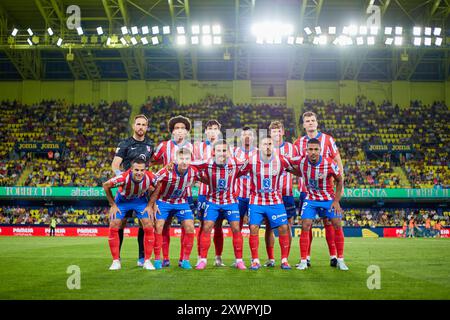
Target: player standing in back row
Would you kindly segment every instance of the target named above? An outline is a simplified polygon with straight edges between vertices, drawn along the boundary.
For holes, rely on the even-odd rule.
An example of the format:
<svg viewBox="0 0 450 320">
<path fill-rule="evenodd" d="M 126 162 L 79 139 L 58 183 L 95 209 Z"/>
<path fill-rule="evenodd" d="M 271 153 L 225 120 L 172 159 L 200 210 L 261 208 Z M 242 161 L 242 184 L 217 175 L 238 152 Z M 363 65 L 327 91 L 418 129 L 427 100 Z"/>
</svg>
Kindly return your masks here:
<svg viewBox="0 0 450 320">
<path fill-rule="evenodd" d="M 135 115 L 133 127 L 133 135 L 127 139 L 120 142 L 116 150 L 114 159 L 111 166 L 115 176 L 119 176 L 125 171 L 130 170 L 132 160 L 138 158 L 143 159 L 147 167 L 154 152 L 154 144 L 146 135 L 148 127 L 148 119 L 145 115 L 141 114 L 136 116 Z M 143 266 L 144 262 L 144 231 L 140 222 L 139 223 L 140 225 L 138 233 L 138 259 L 137 266 Z M 126 219 L 124 219 L 119 231 L 119 252 L 123 242 L 124 232 L 124 228 L 126 224 Z M 123 213 L 126 215 L 129 213 L 125 212 Z M 123 170 L 120 169 L 121 165 Z"/>
<path fill-rule="evenodd" d="M 303 127 L 306 131 L 306 135 L 297 139 L 293 145 L 297 148 L 299 156 L 306 156 L 307 142 L 311 139 L 315 138 L 320 142 L 321 156 L 324 157 L 330 158 L 337 163 L 340 173 L 343 178 L 343 166 L 339 151 L 332 136 L 318 131 L 318 126 L 317 115 L 313 112 L 307 111 L 302 116 L 302 123 Z M 330 221 L 325 217 L 323 220 L 325 230 L 325 234 L 330 256 L 330 266 L 336 267 L 337 263 L 337 255 L 335 241 L 334 229 Z M 311 245 L 310 243 L 307 256 L 308 263 L 310 266 L 310 251 Z M 311 243 L 312 241 L 312 230 L 310 230 L 310 235 L 309 237 Z M 304 184 L 308 184 L 306 180 Z"/>
</svg>

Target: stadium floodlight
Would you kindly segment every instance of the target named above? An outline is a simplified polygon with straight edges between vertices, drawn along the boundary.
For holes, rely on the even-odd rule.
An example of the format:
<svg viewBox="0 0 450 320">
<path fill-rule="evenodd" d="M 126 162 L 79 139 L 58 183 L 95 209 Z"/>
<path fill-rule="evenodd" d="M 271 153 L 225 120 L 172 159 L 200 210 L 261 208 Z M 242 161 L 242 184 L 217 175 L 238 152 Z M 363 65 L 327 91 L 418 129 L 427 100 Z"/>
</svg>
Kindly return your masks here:
<svg viewBox="0 0 450 320">
<path fill-rule="evenodd" d="M 337 45 L 340 43 L 340 39 L 341 38 L 337 37 L 333 40 L 332 44 L 336 46 Z"/>
<path fill-rule="evenodd" d="M 146 37 L 145 36 L 141 38 L 141 41 L 143 45 L 148 45 L 148 41 Z"/>
<path fill-rule="evenodd" d="M 219 25 L 213 25 L 212 29 L 212 33 L 215 35 L 217 35 L 221 34 L 221 26 Z"/>
<path fill-rule="evenodd" d="M 304 30 L 307 35 L 311 35 L 312 33 L 311 29 L 309 27 L 305 27 Z"/>
<path fill-rule="evenodd" d="M 414 27 L 413 28 L 413 35 L 417 37 L 421 35 L 421 27 L 416 27 L 418 26 Z"/>
<path fill-rule="evenodd" d="M 127 42 L 125 38 L 123 37 L 120 38 L 121 43 L 125 46 L 127 45 Z"/>
<path fill-rule="evenodd" d="M 351 37 L 347 36 L 345 39 L 345 45 L 349 45 L 347 46 L 353 45 L 353 39 Z"/>
<path fill-rule="evenodd" d="M 401 46 L 403 41 L 403 37 L 395 37 L 394 41 L 394 45 L 399 46 Z"/>
<path fill-rule="evenodd" d="M 31 40 L 29 39 L 31 38 L 27 38 L 27 41 L 30 46 L 34 45 L 33 44 Z"/>
<path fill-rule="evenodd" d="M 61 47 L 60 46 L 62 45 L 63 40 L 64 39 L 60 38 L 57 40 L 57 44 L 56 42 L 57 46 Z"/>
<path fill-rule="evenodd" d="M 287 39 L 287 43 L 290 45 L 293 45 L 295 41 L 295 38 L 293 36 L 289 36 Z"/>
<path fill-rule="evenodd" d="M 328 34 L 333 35 L 337 34 L 336 33 L 336 27 L 330 26 L 328 29 Z"/>
<path fill-rule="evenodd" d="M 344 26 L 343 28 L 343 32 L 341 32 L 345 35 L 348 35 L 349 33 L 349 27 L 348 26 Z"/>
<path fill-rule="evenodd" d="M 392 27 L 385 27 L 384 34 L 387 35 L 391 35 L 392 33 Z"/>
<path fill-rule="evenodd" d="M 28 28 L 27 31 L 30 36 L 34 35 L 33 34 L 33 30 L 32 32 L 31 28 Z"/>
<path fill-rule="evenodd" d="M 14 38 L 16 36 L 18 32 L 18 29 L 16 28 L 14 28 L 11 34 Z"/>
<path fill-rule="evenodd" d="M 212 37 L 209 35 L 203 35 L 202 38 L 202 44 L 206 46 L 208 46 L 212 44 Z"/>
<path fill-rule="evenodd" d="M 424 45 L 427 46 L 431 46 L 432 39 L 429 37 L 425 37 L 424 41 Z"/>
<path fill-rule="evenodd" d="M 185 30 L 184 26 L 177 26 L 177 33 L 180 34 L 185 34 Z"/>
<path fill-rule="evenodd" d="M 359 30 L 359 34 L 362 35 L 367 35 L 368 29 L 367 31 L 367 26 L 360 26 Z"/>
<path fill-rule="evenodd" d="M 191 44 L 196 45 L 200 44 L 199 43 L 199 37 L 197 36 L 192 36 L 191 39 Z"/>
<path fill-rule="evenodd" d="M 53 36 L 54 32 L 53 32 L 52 28 L 49 27 L 47 30 L 48 34 L 51 36 Z"/>
<path fill-rule="evenodd" d="M 180 35 L 176 37 L 178 38 L 177 39 L 176 41 L 177 45 L 186 45 L 186 36 L 184 35 Z"/>
<path fill-rule="evenodd" d="M 435 27 L 433 32 L 434 36 L 440 36 L 441 34 L 442 29 L 439 27 Z"/>
<path fill-rule="evenodd" d="M 277 44 L 281 44 L 282 42 L 282 37 L 280 35 L 276 35 L 274 38 L 274 43 Z"/>
<path fill-rule="evenodd" d="M 303 44 L 304 38 L 302 37 L 296 37 L 295 42 L 297 44 Z"/>
<path fill-rule="evenodd" d="M 321 28 L 320 26 L 316 26 L 315 29 L 316 34 L 319 35 L 322 33 Z"/>
<path fill-rule="evenodd" d="M 373 35 L 378 35 L 378 30 L 380 29 L 376 26 L 371 26 L 370 29 L 370 34 Z"/>
<path fill-rule="evenodd" d="M 83 35 L 83 30 L 81 26 L 76 28 L 78 35 Z"/>
<path fill-rule="evenodd" d="M 159 27 L 157 26 L 153 26 L 152 29 L 152 34 L 155 35 L 159 34 L 160 30 L 159 32 Z"/>
<path fill-rule="evenodd" d="M 211 32 L 211 26 L 209 25 L 203 25 L 202 28 L 202 34 L 210 34 Z"/>
<path fill-rule="evenodd" d="M 97 29 L 97 34 L 99 35 L 103 35 L 104 31 L 103 33 L 103 30 L 101 26 L 99 27 L 97 27 L 96 31 Z"/>
<path fill-rule="evenodd" d="M 222 37 L 220 36 L 214 36 L 213 39 L 213 44 L 216 45 L 221 45 L 222 43 Z"/>
<path fill-rule="evenodd" d="M 126 26 L 122 26 L 121 29 L 122 35 L 128 34 L 128 30 Z"/>
<path fill-rule="evenodd" d="M 427 36 L 431 36 L 432 31 L 431 27 L 425 27 L 424 34 Z"/>
<path fill-rule="evenodd" d="M 348 28 L 348 32 L 350 36 L 356 36 L 358 32 L 358 27 L 355 25 L 350 25 Z"/>
<path fill-rule="evenodd" d="M 395 29 L 395 34 L 398 35 L 402 35 L 403 29 L 402 27 L 398 26 L 396 26 Z"/>
<path fill-rule="evenodd" d="M 152 40 L 152 44 L 154 45 L 158 45 L 159 44 L 159 40 L 157 36 L 154 36 L 150 39 Z"/>
<path fill-rule="evenodd" d="M 170 34 L 170 26 L 163 26 L 163 34 Z"/>
<path fill-rule="evenodd" d="M 111 44 L 111 39 L 112 38 L 108 37 L 106 43 L 107 46 L 110 46 Z"/>
<path fill-rule="evenodd" d="M 362 37 L 357 37 L 356 40 L 357 45 L 360 46 L 358 45 L 363 45 L 364 43 L 364 38 Z"/>
<path fill-rule="evenodd" d="M 274 42 L 274 36 L 272 35 L 268 35 L 266 38 L 266 43 L 269 44 L 273 44 Z"/>
<path fill-rule="evenodd" d="M 313 43 L 314 45 L 318 45 L 319 43 L 319 37 L 315 36 L 313 39 Z"/>
<path fill-rule="evenodd" d="M 375 37 L 371 36 L 370 36 L 368 37 L 367 38 L 367 44 L 370 46 L 375 45 Z"/>
<path fill-rule="evenodd" d="M 137 26 L 133 26 L 131 29 L 131 33 L 134 35 L 138 34 L 138 27 Z"/>
<path fill-rule="evenodd" d="M 385 43 L 387 45 L 392 45 L 394 41 L 394 39 L 390 37 L 388 38 L 386 38 Z"/>
<path fill-rule="evenodd" d="M 149 29 L 148 26 L 144 26 L 141 28 L 142 32 L 143 35 L 147 35 L 149 33 Z"/>
<path fill-rule="evenodd" d="M 443 38 L 439 37 L 436 37 L 435 41 L 435 45 L 437 46 L 441 46 L 443 41 Z"/>
<path fill-rule="evenodd" d="M 198 25 L 192 25 L 191 30 L 192 30 L 192 34 L 195 35 L 200 33 L 200 26 Z"/>
<path fill-rule="evenodd" d="M 420 46 L 421 44 L 422 38 L 420 37 L 415 37 L 414 40 L 413 44 L 415 45 L 413 46 Z"/>
<path fill-rule="evenodd" d="M 131 37 L 130 40 L 133 45 L 136 45 L 138 43 L 135 37 Z"/>
<path fill-rule="evenodd" d="M 319 37 L 319 45 L 326 45 L 327 43 L 327 37 L 326 35 L 322 35 L 320 36 Z"/>
</svg>

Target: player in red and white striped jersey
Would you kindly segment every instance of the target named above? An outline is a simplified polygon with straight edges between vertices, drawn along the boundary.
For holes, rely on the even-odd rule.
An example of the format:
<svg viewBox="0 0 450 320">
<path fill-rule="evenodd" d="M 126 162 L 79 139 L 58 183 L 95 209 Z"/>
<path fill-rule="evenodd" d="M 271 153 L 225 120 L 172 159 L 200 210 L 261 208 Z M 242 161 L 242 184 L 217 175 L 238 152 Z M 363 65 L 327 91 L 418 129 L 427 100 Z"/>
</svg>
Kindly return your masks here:
<svg viewBox="0 0 450 320">
<path fill-rule="evenodd" d="M 116 270 L 121 269 L 121 264 L 119 258 L 119 246 L 120 242 L 119 237 L 119 229 L 124 222 L 126 225 L 126 212 L 130 210 L 136 210 L 138 219 L 142 222 L 144 232 L 144 263 L 143 268 L 149 270 L 153 270 L 154 268 L 150 260 L 153 248 L 154 236 L 153 224 L 156 207 L 151 203 L 154 198 L 152 194 L 152 199 L 148 200 L 150 192 L 154 190 L 152 183 L 154 176 L 150 171 L 146 171 L 146 167 L 145 160 L 138 158 L 132 161 L 131 169 L 107 181 L 103 185 L 110 207 L 110 216 L 109 245 L 113 260 L 110 270 Z M 113 197 L 111 188 L 119 187 L 115 197 Z"/>
<path fill-rule="evenodd" d="M 291 227 L 293 224 L 296 213 L 295 201 L 293 194 L 293 176 L 290 172 L 283 171 L 283 172 L 280 178 L 280 188 L 289 223 L 289 241 L 292 242 L 292 234 Z M 276 154 L 284 156 L 288 158 L 293 158 L 297 156 L 296 148 L 291 143 L 284 140 L 284 136 L 285 132 L 283 123 L 279 121 L 272 121 L 269 126 L 270 134 L 274 144 L 274 150 Z M 274 252 L 273 254 L 275 240 L 273 232 L 270 227 L 270 224 L 266 222 L 265 239 L 266 249 L 268 256 L 268 261 L 263 265 L 267 267 L 274 267 L 275 263 Z"/>
<path fill-rule="evenodd" d="M 187 192 L 190 187 L 194 182 L 199 180 L 199 176 L 198 172 L 194 167 L 190 166 L 192 156 L 191 151 L 187 148 L 181 148 L 176 153 L 176 161 L 173 168 L 162 168 L 156 175 L 156 189 L 155 194 L 160 198 L 156 201 L 159 211 L 156 215 L 155 252 L 155 268 L 160 270 L 163 266 L 160 257 L 160 250 L 163 242 L 162 237 L 163 228 L 166 220 L 171 219 L 175 215 L 180 222 L 184 231 L 182 247 L 183 253 L 179 266 L 185 269 L 192 269 L 189 262 L 190 254 L 193 246 L 194 238 L 194 230 L 193 213 L 188 203 Z"/>
<path fill-rule="evenodd" d="M 282 200 L 282 196 L 280 188 L 280 178 L 285 170 L 291 167 L 288 159 L 281 155 L 276 154 L 273 150 L 273 140 L 269 137 L 262 137 L 260 140 L 260 151 L 250 157 L 248 162 L 242 168 L 243 174 L 250 173 L 251 189 L 249 209 L 250 239 L 250 246 L 252 258 L 251 270 L 258 270 L 261 266 L 258 255 L 259 241 L 259 228 L 264 218 L 267 218 L 272 229 L 278 228 L 279 239 L 281 250 L 281 269 L 291 269 L 288 263 L 289 244 L 289 231 L 286 211 Z"/>
<path fill-rule="evenodd" d="M 170 162 L 174 161 L 177 150 L 184 147 L 190 149 L 191 153 L 193 150 L 193 145 L 187 140 L 188 134 L 191 128 L 191 123 L 189 119 L 180 115 L 170 118 L 168 124 L 168 129 L 172 136 L 171 140 L 161 142 L 156 149 L 152 159 L 152 163 L 167 165 Z M 163 254 L 164 258 L 163 265 L 165 267 L 170 265 L 169 255 L 170 239 L 170 228 L 172 221 L 171 217 L 166 220 L 163 231 Z M 192 195 L 190 187 L 187 191 L 189 204 L 192 211 L 194 208 Z M 179 263 L 180 265 L 183 255 L 183 248 L 182 246 L 184 233 L 182 233 L 181 240 L 181 246 Z"/>
<path fill-rule="evenodd" d="M 307 255 L 310 248 L 310 241 L 309 237 L 313 219 L 318 215 L 326 218 L 331 221 L 335 235 L 335 242 L 337 253 L 337 268 L 341 270 L 348 270 L 343 258 L 344 246 L 344 236 L 341 224 L 342 212 L 339 202 L 341 198 L 341 193 L 343 185 L 343 178 L 336 163 L 330 158 L 321 156 L 321 142 L 317 139 L 313 138 L 308 141 L 307 148 L 307 156 L 302 158 L 291 159 L 291 164 L 296 171 L 295 173 L 301 175 L 307 183 L 307 197 L 303 205 L 301 217 L 302 219 L 302 231 L 300 239 L 301 259 L 297 269 L 303 270 L 308 268 L 307 261 Z M 333 186 L 336 181 L 336 194 Z"/>
<path fill-rule="evenodd" d="M 200 243 L 201 259 L 196 268 L 200 270 L 206 268 L 207 262 L 207 256 L 210 245 L 211 231 L 218 220 L 222 224 L 223 219 L 227 219 L 231 227 L 233 238 L 233 246 L 236 260 L 235 267 L 242 270 L 246 269 L 245 265 L 242 259 L 243 244 L 243 240 L 239 224 L 240 222 L 239 209 L 233 192 L 235 183 L 240 173 L 240 169 L 243 164 L 232 158 L 226 140 L 217 140 L 213 146 L 213 153 L 214 157 L 204 161 L 193 164 L 204 176 L 208 185 L 208 193 L 206 196 L 206 205 L 203 220 L 203 228 L 200 239 Z"/>
<path fill-rule="evenodd" d="M 313 112 L 307 111 L 302 116 L 302 121 L 303 127 L 306 131 L 306 135 L 298 138 L 294 144 L 297 148 L 300 155 L 305 156 L 307 143 L 310 139 L 315 138 L 319 140 L 321 145 L 321 157 L 328 157 L 334 160 L 337 164 L 342 176 L 343 174 L 343 166 L 339 151 L 332 136 L 326 134 L 318 131 L 318 126 L 317 115 Z M 334 229 L 328 219 L 324 218 L 323 220 L 327 244 L 329 249 L 330 259 L 330 265 L 335 267 L 337 262 L 336 255 L 336 249 L 334 237 Z M 308 265 L 310 265 L 310 254 L 308 254 Z M 310 233 L 310 241 L 312 241 L 312 230 Z M 342 196 L 343 194 L 343 188 L 342 190 Z"/>
<path fill-rule="evenodd" d="M 206 129 L 205 130 L 206 140 L 194 144 L 194 159 L 197 161 L 205 161 L 212 158 L 212 147 L 215 142 L 220 139 L 222 134 L 220 130 L 222 125 L 216 120 L 210 120 L 205 125 Z M 203 216 L 206 205 L 206 196 L 208 192 L 208 184 L 200 183 L 197 208 L 197 218 L 199 219 L 200 223 L 199 231 L 197 237 L 198 260 L 197 265 L 200 261 L 200 240 L 203 227 Z M 222 257 L 224 239 L 223 234 L 222 222 L 219 218 L 215 224 L 214 233 L 214 241 L 216 257 L 215 258 L 215 266 L 226 266 L 223 262 Z"/>
<path fill-rule="evenodd" d="M 248 223 L 248 212 L 250 193 L 251 186 L 250 175 L 249 174 L 245 175 L 241 175 L 235 185 L 235 195 L 238 201 L 239 210 L 240 214 L 240 228 L 242 229 L 244 223 Z M 246 126 L 242 128 L 240 136 L 240 141 L 241 145 L 235 148 L 233 155 L 238 161 L 243 162 L 249 159 L 250 157 L 258 152 L 256 146 L 254 146 L 255 139 L 254 132 L 251 128 Z"/>
</svg>

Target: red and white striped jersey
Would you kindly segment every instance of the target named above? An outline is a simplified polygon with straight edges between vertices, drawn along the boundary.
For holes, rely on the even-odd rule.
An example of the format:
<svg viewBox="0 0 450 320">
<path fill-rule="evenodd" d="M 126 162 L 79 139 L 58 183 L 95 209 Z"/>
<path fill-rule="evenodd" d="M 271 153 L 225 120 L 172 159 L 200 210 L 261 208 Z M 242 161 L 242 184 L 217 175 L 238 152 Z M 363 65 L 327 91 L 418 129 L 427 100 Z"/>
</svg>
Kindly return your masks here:
<svg viewBox="0 0 450 320">
<path fill-rule="evenodd" d="M 293 176 L 290 172 L 283 171 L 283 172 L 280 178 L 280 189 L 283 196 L 293 196 Z M 286 142 L 285 141 L 279 146 L 274 147 L 274 151 L 279 155 L 284 156 L 288 158 L 293 158 L 298 156 L 297 150 L 292 143 Z"/>
<path fill-rule="evenodd" d="M 236 198 L 250 198 L 251 181 L 249 173 L 245 175 L 241 175 L 235 184 L 235 188 L 234 190 Z M 254 147 L 248 151 L 246 151 L 241 147 L 236 147 L 233 153 L 233 155 L 238 161 L 243 163 L 247 160 L 252 156 L 258 153 L 258 148 Z"/>
<path fill-rule="evenodd" d="M 177 150 L 184 147 L 190 149 L 193 153 L 193 145 L 189 142 L 185 142 L 179 145 L 173 140 L 167 140 L 169 141 L 164 141 L 160 143 L 157 147 L 153 156 L 153 161 L 158 164 L 163 164 L 164 166 L 171 162 L 171 161 L 175 161 L 176 155 Z"/>
<path fill-rule="evenodd" d="M 199 179 L 198 172 L 194 167 L 190 166 L 183 176 L 179 174 L 177 170 L 177 165 L 174 165 L 174 168 L 170 171 L 165 168 L 162 169 L 156 173 L 155 184 L 161 181 L 161 188 L 159 198 L 162 201 L 173 204 L 178 204 L 187 203 L 188 191 L 193 183 Z"/>
<path fill-rule="evenodd" d="M 234 158 L 229 158 L 224 165 L 218 165 L 215 161 L 213 157 L 208 160 L 192 164 L 197 168 L 208 181 L 208 192 L 206 196 L 207 201 L 216 204 L 232 204 L 237 202 L 234 194 L 234 187 L 243 164 Z"/>
<path fill-rule="evenodd" d="M 326 157 L 333 159 L 340 153 L 336 145 L 335 141 L 332 136 L 321 132 L 319 132 L 315 138 L 319 140 L 321 144 L 321 156 Z M 307 143 L 310 138 L 306 135 L 298 138 L 294 143 L 294 145 L 297 149 L 297 153 L 301 156 L 306 156 Z"/>
<path fill-rule="evenodd" d="M 202 142 L 198 142 L 194 144 L 194 160 L 197 161 L 206 161 L 210 158 L 212 157 L 212 150 L 213 152 L 212 143 L 209 141 L 206 141 Z M 208 185 L 204 184 L 205 183 L 200 183 L 199 191 L 199 195 L 207 195 L 208 193 Z"/>
<path fill-rule="evenodd" d="M 341 174 L 335 161 L 330 158 L 320 156 L 318 163 L 313 165 L 309 162 L 308 157 L 306 157 L 291 159 L 292 166 L 299 169 L 306 184 L 307 192 L 306 200 L 314 200 L 323 201 L 334 200 L 335 196 L 334 185 L 334 178 L 340 176 Z"/>
<path fill-rule="evenodd" d="M 244 174 L 248 172 L 250 175 L 251 185 L 250 204 L 265 205 L 283 204 L 280 186 L 280 178 L 286 168 L 290 168 L 291 166 L 289 160 L 285 157 L 281 155 L 273 154 L 270 160 L 266 162 L 261 159 L 260 152 L 257 152 L 249 158 L 249 161 L 245 163 L 241 169 Z"/>
<path fill-rule="evenodd" d="M 178 145 L 175 141 L 171 140 L 167 140 L 160 143 L 157 147 L 153 156 L 153 161 L 158 164 L 163 164 L 164 166 L 173 161 L 175 162 L 176 156 L 176 152 L 181 148 L 185 147 L 189 149 L 193 152 L 193 145 L 189 142 L 186 141 L 182 144 Z M 190 187 L 187 192 L 187 196 L 192 196 L 192 191 Z M 194 156 L 192 154 L 192 160 L 194 160 Z"/>
<path fill-rule="evenodd" d="M 144 176 L 142 180 L 138 182 L 133 179 L 133 175 L 131 169 L 129 169 L 121 174 L 107 181 L 114 187 L 119 187 L 118 192 L 121 196 L 128 200 L 139 198 L 145 196 L 154 182 L 155 176 L 152 172 L 146 171 Z"/>
</svg>

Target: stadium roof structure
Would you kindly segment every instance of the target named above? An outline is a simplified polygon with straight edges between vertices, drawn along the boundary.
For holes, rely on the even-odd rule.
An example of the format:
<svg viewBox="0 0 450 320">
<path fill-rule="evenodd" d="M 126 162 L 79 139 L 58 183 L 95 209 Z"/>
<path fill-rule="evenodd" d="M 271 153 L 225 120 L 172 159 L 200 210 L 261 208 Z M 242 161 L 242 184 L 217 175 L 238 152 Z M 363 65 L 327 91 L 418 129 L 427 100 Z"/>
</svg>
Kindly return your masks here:
<svg viewBox="0 0 450 320">
<path fill-rule="evenodd" d="M 448 31 L 450 7 L 450 0 L 218 0 L 1 0 L 0 5 L 0 80 L 20 80 L 24 79 L 47 80 L 126 80 L 178 80 L 182 79 L 215 80 L 264 79 L 343 80 L 379 80 L 442 81 L 449 80 L 450 59 Z M 402 26 L 409 44 L 387 46 L 383 40 L 372 46 L 364 45 L 341 47 L 329 44 L 325 46 L 314 45 L 310 43 L 296 44 L 257 44 L 251 32 L 251 24 L 261 21 L 279 21 L 292 23 L 297 32 L 302 32 L 305 26 L 327 28 L 333 25 L 339 29 L 352 23 L 363 25 L 372 13 L 367 13 L 368 5 L 376 5 L 380 10 L 381 26 Z M 177 36 L 176 27 L 183 26 L 189 31 L 194 24 L 221 25 L 220 44 L 205 46 L 191 44 L 187 33 L 187 44 L 183 46 L 175 43 Z M 441 28 L 443 41 L 441 46 L 413 46 L 411 32 L 414 26 Z M 170 26 L 172 33 L 168 35 L 157 34 L 158 45 L 151 43 L 152 35 L 136 34 L 137 45 L 130 43 L 132 36 L 130 28 L 137 25 L 140 31 L 143 25 L 150 27 L 155 26 Z M 82 34 L 68 29 L 67 23 L 74 11 L 66 10 L 71 4 L 80 7 Z M 117 40 L 122 37 L 121 29 L 125 25 L 130 31 L 124 36 L 125 46 Z M 99 36 L 96 31 L 100 25 L 105 32 Z M 73 53 L 74 60 L 68 61 L 67 53 Z M 19 31 L 15 37 L 10 34 L 15 27 Z M 48 27 L 55 33 L 52 37 L 47 33 Z M 28 27 L 33 31 L 34 39 L 27 32 Z M 113 39 L 113 45 L 108 45 L 108 37 Z M 138 42 L 145 37 L 149 44 Z M 60 37 L 62 43 L 56 44 Z"/>
</svg>

